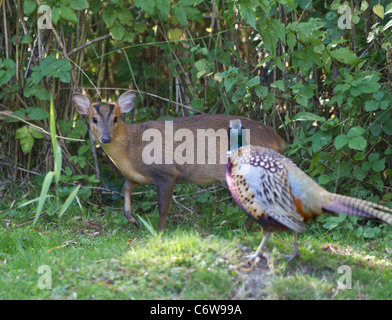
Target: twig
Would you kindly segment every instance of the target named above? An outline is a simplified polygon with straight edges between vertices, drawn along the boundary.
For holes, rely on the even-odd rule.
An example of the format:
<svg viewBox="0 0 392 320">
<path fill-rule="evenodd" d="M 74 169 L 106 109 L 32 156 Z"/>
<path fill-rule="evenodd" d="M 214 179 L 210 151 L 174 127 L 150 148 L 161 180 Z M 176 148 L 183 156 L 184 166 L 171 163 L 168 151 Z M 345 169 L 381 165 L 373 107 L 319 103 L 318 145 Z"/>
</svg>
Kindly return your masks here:
<svg viewBox="0 0 392 320">
<path fill-rule="evenodd" d="M 68 57 L 89 46 L 95 43 L 100 41 L 105 40 L 111 37 L 110 34 L 108 34 L 94 39 L 88 42 L 87 42 L 80 46 L 71 50 L 68 54 Z"/>
</svg>

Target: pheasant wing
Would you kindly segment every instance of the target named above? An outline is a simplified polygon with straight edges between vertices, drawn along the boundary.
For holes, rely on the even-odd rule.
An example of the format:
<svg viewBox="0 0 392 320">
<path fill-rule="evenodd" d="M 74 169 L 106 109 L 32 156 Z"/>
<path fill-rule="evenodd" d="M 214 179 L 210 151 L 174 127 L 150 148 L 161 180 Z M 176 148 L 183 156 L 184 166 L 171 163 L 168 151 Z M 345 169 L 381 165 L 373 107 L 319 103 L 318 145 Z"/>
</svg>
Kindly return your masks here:
<svg viewBox="0 0 392 320">
<path fill-rule="evenodd" d="M 271 150 L 260 147 L 245 146 L 230 154 L 231 161 L 234 165 L 235 169 L 232 174 L 236 175 L 242 179 L 249 189 L 247 192 L 253 193 L 254 202 L 268 214 L 268 215 L 279 223 L 297 232 L 304 232 L 306 228 L 303 217 L 297 211 L 295 200 L 288 179 L 288 170 L 285 164 L 285 159 L 279 154 Z"/>
</svg>

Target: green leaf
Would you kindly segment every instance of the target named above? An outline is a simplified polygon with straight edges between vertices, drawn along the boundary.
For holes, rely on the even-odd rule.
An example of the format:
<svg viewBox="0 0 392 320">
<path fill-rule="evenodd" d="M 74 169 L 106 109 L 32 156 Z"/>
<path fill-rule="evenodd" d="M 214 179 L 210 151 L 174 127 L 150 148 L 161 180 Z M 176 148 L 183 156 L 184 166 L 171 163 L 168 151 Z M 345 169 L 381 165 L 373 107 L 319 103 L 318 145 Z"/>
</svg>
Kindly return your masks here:
<svg viewBox="0 0 392 320">
<path fill-rule="evenodd" d="M 296 114 L 293 119 L 295 121 L 317 121 L 324 122 L 327 120 L 323 117 L 321 117 L 313 113 L 307 112 L 300 112 Z"/>
<path fill-rule="evenodd" d="M 347 134 L 347 137 L 351 138 L 354 137 L 361 136 L 365 131 L 366 130 L 360 127 L 353 127 L 352 129 L 351 127 Z"/>
<path fill-rule="evenodd" d="M 74 24 L 78 24 L 78 20 L 77 16 L 73 10 L 69 7 L 60 7 L 60 14 L 61 18 L 65 20 L 66 21 L 70 22 Z"/>
<path fill-rule="evenodd" d="M 312 145 L 313 151 L 316 152 L 329 143 L 332 139 L 332 133 L 329 131 L 318 131 L 312 136 L 311 141 L 313 142 Z"/>
<path fill-rule="evenodd" d="M 123 24 L 125 24 L 129 26 L 132 26 L 134 20 L 135 20 L 132 14 L 132 12 L 126 9 L 122 9 L 124 10 L 120 10 L 116 11 L 116 15 L 119 21 Z"/>
<path fill-rule="evenodd" d="M 247 82 L 246 85 L 248 87 L 252 87 L 257 85 L 260 84 L 260 76 L 256 76 L 254 77 Z"/>
<path fill-rule="evenodd" d="M 102 18 L 108 28 L 110 28 L 113 24 L 115 20 L 116 22 L 116 15 L 114 11 L 113 7 L 109 6 L 102 14 Z"/>
<path fill-rule="evenodd" d="M 12 113 L 12 115 L 16 116 L 22 119 L 25 119 L 26 109 L 22 108 L 21 108 L 17 110 Z M 18 122 L 19 120 L 12 117 L 8 117 L 6 121 L 7 123 L 12 122 Z"/>
<path fill-rule="evenodd" d="M 381 127 L 380 123 L 376 122 L 374 123 L 372 123 L 370 127 L 370 131 L 373 136 L 378 136 L 381 132 Z"/>
<path fill-rule="evenodd" d="M 348 145 L 351 149 L 363 151 L 366 148 L 367 142 L 363 137 L 359 136 L 355 136 L 355 137 L 349 139 L 348 144 Z"/>
<path fill-rule="evenodd" d="M 191 6 L 199 4 L 203 2 L 205 0 L 179 0 L 179 2 L 178 3 L 184 6 Z"/>
<path fill-rule="evenodd" d="M 382 5 L 378 4 L 373 7 L 373 12 L 382 19 L 384 19 L 384 7 Z"/>
<path fill-rule="evenodd" d="M 387 134 L 388 135 L 392 135 L 392 119 L 389 119 L 385 121 L 382 124 L 382 126 L 383 132 Z"/>
<path fill-rule="evenodd" d="M 33 136 L 29 133 L 27 136 L 21 139 L 20 140 L 20 144 L 23 152 L 26 153 L 30 152 L 34 144 L 34 140 Z"/>
<path fill-rule="evenodd" d="M 57 24 L 60 19 L 60 10 L 57 6 L 53 7 L 51 14 L 51 20 L 54 25 L 58 25 Z"/>
<path fill-rule="evenodd" d="M 272 31 L 272 32 L 276 33 L 279 38 L 285 45 L 286 43 L 286 38 L 285 25 L 278 20 L 273 18 L 270 24 L 270 27 Z"/>
<path fill-rule="evenodd" d="M 9 82 L 14 75 L 16 71 L 16 64 L 13 60 L 9 59 L 5 59 L 4 62 L 1 58 L 0 60 L 0 86 L 5 84 Z"/>
<path fill-rule="evenodd" d="M 365 110 L 369 112 L 370 111 L 374 111 L 378 109 L 379 107 L 379 102 L 375 100 L 369 100 L 371 101 L 366 101 L 365 104 Z"/>
<path fill-rule="evenodd" d="M 155 5 L 155 0 L 136 0 L 135 3 L 135 5 L 147 13 L 151 15 L 155 14 L 154 13 Z"/>
<path fill-rule="evenodd" d="M 384 92 L 380 91 L 378 92 L 373 93 L 373 98 L 378 101 L 381 101 L 384 96 Z"/>
<path fill-rule="evenodd" d="M 102 17 L 105 23 L 108 28 L 112 27 L 116 19 L 116 16 L 114 10 L 112 6 L 110 6 L 103 12 Z"/>
<path fill-rule="evenodd" d="M 166 22 L 168 18 L 168 16 L 170 12 L 171 4 L 171 0 L 155 0 L 158 11 L 162 19 Z"/>
<path fill-rule="evenodd" d="M 174 14 L 176 19 L 182 26 L 186 26 L 187 21 L 187 17 L 186 12 L 183 6 L 179 5 L 176 5 L 174 8 Z"/>
<path fill-rule="evenodd" d="M 342 134 L 336 137 L 334 143 L 336 150 L 338 150 L 340 149 L 347 144 L 349 139 L 348 138 L 346 135 Z"/>
<path fill-rule="evenodd" d="M 39 83 L 43 77 L 48 77 L 52 76 L 60 78 L 61 82 L 70 83 L 70 75 L 68 71 L 73 68 L 66 59 L 61 59 L 57 60 L 55 54 L 50 55 L 43 59 L 40 65 L 32 67 L 33 72 L 31 76 L 31 79 L 34 84 L 39 84 Z"/>
<path fill-rule="evenodd" d="M 232 100 L 234 102 L 236 102 L 240 100 L 245 96 L 246 92 L 246 88 L 244 87 L 238 87 L 234 94 L 233 93 Z"/>
<path fill-rule="evenodd" d="M 168 37 L 170 41 L 176 41 L 180 40 L 183 34 L 182 30 L 178 28 L 173 28 L 168 31 Z"/>
<path fill-rule="evenodd" d="M 366 174 L 362 169 L 362 168 L 358 166 L 354 166 L 353 173 L 354 177 L 359 180 L 362 181 L 366 178 Z"/>
<path fill-rule="evenodd" d="M 152 222 L 148 222 L 141 217 L 142 216 L 137 215 L 138 219 L 140 220 L 150 233 L 152 236 L 156 236 L 157 234 L 157 233 L 154 229 L 154 228 L 151 223 Z"/>
<path fill-rule="evenodd" d="M 332 57 L 340 62 L 356 66 L 360 61 L 356 54 L 354 53 L 350 50 L 346 48 L 340 47 L 342 48 L 339 48 L 330 52 L 330 53 Z"/>
<path fill-rule="evenodd" d="M 71 0 L 70 3 L 71 8 L 75 9 L 76 10 L 80 10 L 88 8 L 89 6 L 88 2 L 85 0 Z"/>
<path fill-rule="evenodd" d="M 42 139 L 43 137 L 43 136 L 42 132 L 39 131 L 33 128 L 31 128 L 29 129 L 32 136 L 36 139 Z"/>
<path fill-rule="evenodd" d="M 249 23 L 249 25 L 255 29 L 256 29 L 256 20 L 255 13 L 253 7 L 250 6 L 250 1 L 242 1 L 238 3 L 239 5 L 239 12 L 240 14 L 247 23 Z"/>
<path fill-rule="evenodd" d="M 385 168 L 385 158 L 378 160 L 372 162 L 371 164 L 371 168 L 376 172 L 380 172 L 384 170 Z"/>
<path fill-rule="evenodd" d="M 27 113 L 30 120 L 43 120 L 49 117 L 49 113 L 45 110 L 41 108 L 37 107 L 31 107 L 27 109 Z"/>
<path fill-rule="evenodd" d="M 324 174 L 323 174 L 318 178 L 318 182 L 320 185 L 324 185 L 331 181 L 331 177 Z"/>
<path fill-rule="evenodd" d="M 110 28 L 110 33 L 115 40 L 121 40 L 123 38 L 124 34 L 124 27 L 120 24 L 118 23 L 114 25 Z"/>
<path fill-rule="evenodd" d="M 231 88 L 232 88 L 236 81 L 236 79 L 234 78 L 227 78 L 224 80 L 224 84 L 226 92 L 229 92 Z"/>
<path fill-rule="evenodd" d="M 28 134 L 28 130 L 27 126 L 24 126 L 22 127 L 17 130 L 16 130 L 15 134 L 15 138 L 18 139 L 22 139 L 26 137 L 29 133 Z"/>
<path fill-rule="evenodd" d="M 33 38 L 28 34 L 24 34 L 21 41 L 21 44 L 27 44 L 33 42 Z"/>
<path fill-rule="evenodd" d="M 35 11 L 37 4 L 35 0 L 25 0 L 23 3 L 23 10 L 24 14 L 28 16 L 30 15 Z"/>
</svg>

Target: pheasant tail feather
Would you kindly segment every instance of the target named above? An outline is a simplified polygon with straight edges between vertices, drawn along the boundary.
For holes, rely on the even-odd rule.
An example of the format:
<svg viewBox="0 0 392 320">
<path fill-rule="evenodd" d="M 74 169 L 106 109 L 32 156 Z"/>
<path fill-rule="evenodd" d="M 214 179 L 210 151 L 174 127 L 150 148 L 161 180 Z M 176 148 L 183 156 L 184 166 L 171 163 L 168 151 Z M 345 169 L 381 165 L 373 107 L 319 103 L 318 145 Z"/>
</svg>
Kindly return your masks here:
<svg viewBox="0 0 392 320">
<path fill-rule="evenodd" d="M 386 223 L 392 226 L 392 209 L 373 203 L 366 201 L 345 196 L 337 195 L 335 193 L 333 199 L 329 203 L 322 206 L 324 210 L 355 216 L 371 219 L 376 219 Z"/>
</svg>

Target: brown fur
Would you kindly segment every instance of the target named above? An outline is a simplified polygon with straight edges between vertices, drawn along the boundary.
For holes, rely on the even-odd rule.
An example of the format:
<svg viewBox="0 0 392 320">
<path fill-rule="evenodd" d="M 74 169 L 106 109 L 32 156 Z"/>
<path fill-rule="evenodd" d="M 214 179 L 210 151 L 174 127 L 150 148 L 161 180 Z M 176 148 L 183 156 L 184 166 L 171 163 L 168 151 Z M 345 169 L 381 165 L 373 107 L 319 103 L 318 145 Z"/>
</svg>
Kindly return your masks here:
<svg viewBox="0 0 392 320">
<path fill-rule="evenodd" d="M 195 138 L 194 147 L 194 164 L 174 164 L 166 164 L 164 154 L 162 164 L 146 164 L 142 157 L 143 150 L 152 141 L 142 141 L 143 132 L 148 129 L 156 129 L 161 133 L 163 149 L 168 148 L 168 154 L 173 155 L 165 141 L 165 121 L 151 121 L 143 123 L 127 124 L 121 120 L 121 110 L 117 103 L 111 112 L 110 104 L 100 103 L 90 105 L 87 114 L 88 120 L 93 137 L 96 141 L 101 142 L 103 134 L 110 136 L 112 140 L 109 144 L 100 143 L 102 147 L 122 174 L 127 178 L 124 187 L 124 213 L 130 222 L 139 225 L 132 215 L 131 204 L 131 192 L 137 185 L 155 185 L 157 189 L 159 216 L 159 231 L 164 229 L 173 193 L 174 185 L 178 183 L 192 183 L 199 184 L 220 183 L 226 187 L 224 164 L 220 164 L 220 139 L 216 139 L 216 164 L 208 164 L 208 158 L 203 165 L 197 162 L 197 149 L 196 138 L 198 133 L 196 129 L 207 129 L 211 128 L 215 130 L 222 129 L 227 130 L 230 119 L 240 118 L 244 129 L 250 129 L 250 144 L 265 146 L 282 153 L 284 149 L 284 142 L 272 128 L 261 125 L 257 122 L 243 117 L 224 115 L 213 115 L 207 114 L 173 119 L 173 133 L 180 129 L 190 129 Z M 173 151 L 185 141 L 173 141 Z M 75 108 L 81 113 L 78 103 L 74 101 Z M 207 155 L 208 144 L 206 139 L 205 146 L 205 155 Z M 99 123 L 93 123 L 94 116 Z M 113 123 L 116 116 L 118 123 Z"/>
</svg>

